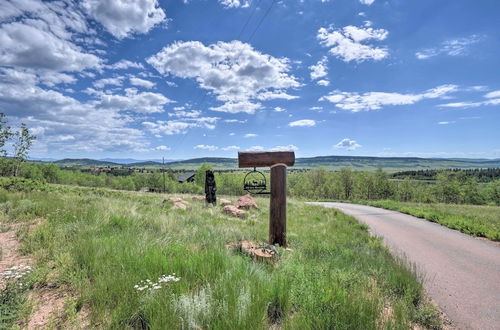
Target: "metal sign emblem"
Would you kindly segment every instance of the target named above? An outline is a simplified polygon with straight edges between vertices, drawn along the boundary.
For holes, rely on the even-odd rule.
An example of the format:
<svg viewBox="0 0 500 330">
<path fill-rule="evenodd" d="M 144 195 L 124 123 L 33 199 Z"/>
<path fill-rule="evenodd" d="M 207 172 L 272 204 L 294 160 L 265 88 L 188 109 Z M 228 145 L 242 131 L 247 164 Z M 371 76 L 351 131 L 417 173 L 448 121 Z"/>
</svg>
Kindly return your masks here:
<svg viewBox="0 0 500 330">
<path fill-rule="evenodd" d="M 256 168 L 255 167 L 253 171 L 247 173 L 244 178 L 244 190 L 251 194 L 269 194 L 269 192 L 265 192 L 266 188 L 267 188 L 265 175 L 261 172 L 256 170 Z"/>
</svg>

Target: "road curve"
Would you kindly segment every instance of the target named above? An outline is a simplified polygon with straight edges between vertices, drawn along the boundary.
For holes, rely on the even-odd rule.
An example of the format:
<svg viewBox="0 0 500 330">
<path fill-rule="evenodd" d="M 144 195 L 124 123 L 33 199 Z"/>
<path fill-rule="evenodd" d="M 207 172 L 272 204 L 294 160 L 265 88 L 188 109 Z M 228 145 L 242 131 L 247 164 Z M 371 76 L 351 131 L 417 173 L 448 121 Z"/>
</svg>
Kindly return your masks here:
<svg viewBox="0 0 500 330">
<path fill-rule="evenodd" d="M 335 208 L 351 216 L 368 225 L 372 234 L 382 237 L 385 244 L 397 255 L 403 255 L 411 262 L 416 264 L 418 269 L 424 276 L 424 286 L 428 294 L 443 310 L 459 329 L 500 329 L 500 247 L 490 242 L 485 242 L 462 233 L 431 222 L 398 212 L 362 205 L 343 203 L 319 202 L 314 204 L 321 205 L 328 208 Z"/>
</svg>

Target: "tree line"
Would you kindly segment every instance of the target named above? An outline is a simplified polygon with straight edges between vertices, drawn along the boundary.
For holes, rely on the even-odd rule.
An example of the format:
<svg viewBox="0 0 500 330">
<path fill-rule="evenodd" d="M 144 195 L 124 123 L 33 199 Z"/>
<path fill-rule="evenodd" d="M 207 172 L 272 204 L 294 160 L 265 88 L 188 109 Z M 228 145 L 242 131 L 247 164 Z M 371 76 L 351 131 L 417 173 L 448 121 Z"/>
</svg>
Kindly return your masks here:
<svg viewBox="0 0 500 330">
<path fill-rule="evenodd" d="M 438 174 L 443 173 L 447 173 L 455 175 L 462 174 L 468 177 L 476 178 L 478 182 L 489 182 L 495 180 L 500 179 L 500 168 L 490 168 L 468 169 L 461 169 L 456 168 L 452 169 L 437 169 L 415 170 L 411 170 L 398 172 L 391 174 L 391 178 L 401 179 L 408 178 L 416 180 L 436 180 Z"/>
</svg>

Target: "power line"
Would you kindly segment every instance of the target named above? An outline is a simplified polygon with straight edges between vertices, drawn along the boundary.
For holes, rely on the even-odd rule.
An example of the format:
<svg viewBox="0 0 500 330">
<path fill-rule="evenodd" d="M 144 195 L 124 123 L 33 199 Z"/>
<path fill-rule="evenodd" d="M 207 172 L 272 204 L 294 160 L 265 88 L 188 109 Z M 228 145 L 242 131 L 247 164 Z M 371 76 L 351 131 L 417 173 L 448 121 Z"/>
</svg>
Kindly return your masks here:
<svg viewBox="0 0 500 330">
<path fill-rule="evenodd" d="M 250 42 L 255 34 L 256 32 L 259 28 L 267 16 L 270 12 L 273 6 L 276 1 L 277 0 L 273 0 L 271 4 L 268 8 L 264 15 L 261 19 L 256 27 L 252 33 L 247 41 L 248 42 Z"/>
<path fill-rule="evenodd" d="M 239 40 L 241 36 L 248 24 L 252 18 L 257 8 L 259 7 L 261 0 L 259 0 L 257 4 L 257 5 L 254 6 L 251 12 L 251 13 L 248 18 L 244 25 L 240 31 L 236 39 L 238 39 Z"/>
</svg>

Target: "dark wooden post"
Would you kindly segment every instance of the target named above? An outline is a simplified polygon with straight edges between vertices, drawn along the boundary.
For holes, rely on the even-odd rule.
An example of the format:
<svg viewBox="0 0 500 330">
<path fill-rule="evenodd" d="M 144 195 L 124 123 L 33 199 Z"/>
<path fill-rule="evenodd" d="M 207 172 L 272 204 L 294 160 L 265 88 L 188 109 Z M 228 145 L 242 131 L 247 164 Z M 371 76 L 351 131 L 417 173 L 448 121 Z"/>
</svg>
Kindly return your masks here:
<svg viewBox="0 0 500 330">
<path fill-rule="evenodd" d="M 293 151 L 279 151 L 275 152 L 238 152 L 238 163 L 240 168 L 251 167 L 262 167 L 267 166 L 271 167 L 271 187 L 270 210 L 269 235 L 269 245 L 279 244 L 282 248 L 287 246 L 286 237 L 286 172 L 287 166 L 293 166 L 295 161 L 295 155 Z"/>
<path fill-rule="evenodd" d="M 278 244 L 283 247 L 287 247 L 286 238 L 286 183 L 287 167 L 283 164 L 278 164 L 271 166 L 271 186 L 270 209 L 269 236 L 269 244 L 273 245 Z"/>
</svg>

